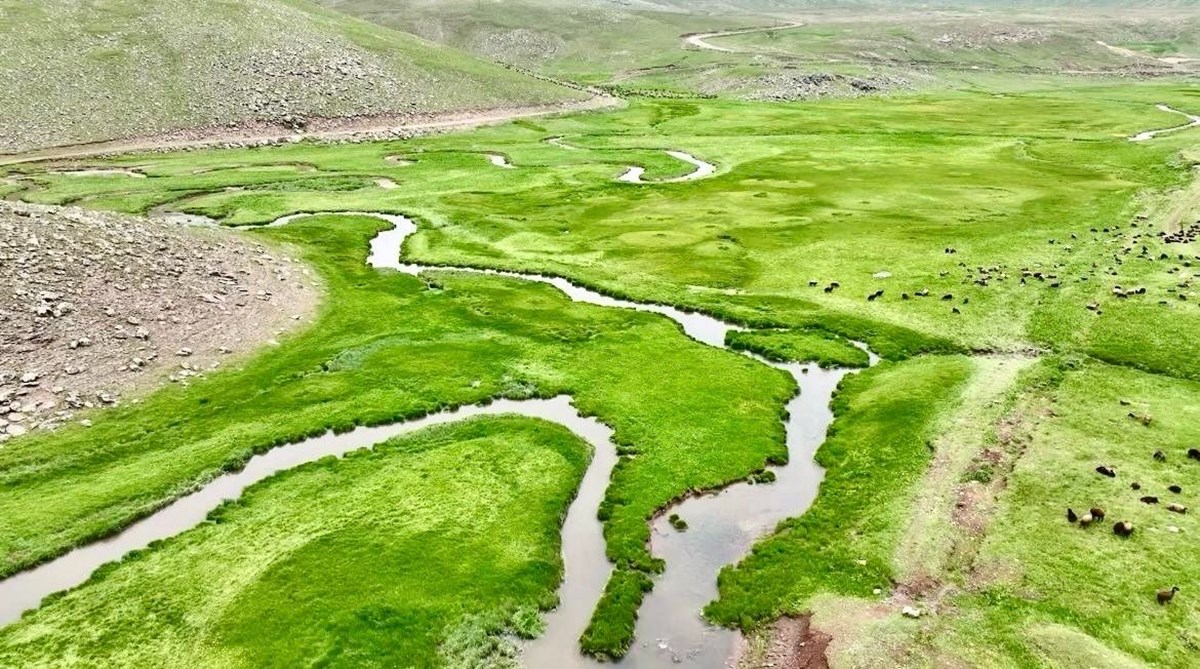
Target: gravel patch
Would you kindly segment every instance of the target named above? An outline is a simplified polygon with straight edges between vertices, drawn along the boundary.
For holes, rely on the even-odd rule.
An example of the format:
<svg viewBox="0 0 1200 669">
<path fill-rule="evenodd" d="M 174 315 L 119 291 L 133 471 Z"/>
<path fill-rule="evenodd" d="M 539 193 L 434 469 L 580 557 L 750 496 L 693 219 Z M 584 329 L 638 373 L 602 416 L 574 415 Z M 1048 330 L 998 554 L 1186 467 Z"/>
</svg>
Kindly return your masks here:
<svg viewBox="0 0 1200 669">
<path fill-rule="evenodd" d="M 246 352 L 313 318 L 320 290 L 309 270 L 289 256 L 242 233 L 212 228 L 185 228 L 168 222 L 63 208 L 0 202 L 0 442 L 37 430 L 52 429 L 74 418 L 79 411 L 115 405 L 164 383 L 189 383 L 236 354 Z"/>
</svg>

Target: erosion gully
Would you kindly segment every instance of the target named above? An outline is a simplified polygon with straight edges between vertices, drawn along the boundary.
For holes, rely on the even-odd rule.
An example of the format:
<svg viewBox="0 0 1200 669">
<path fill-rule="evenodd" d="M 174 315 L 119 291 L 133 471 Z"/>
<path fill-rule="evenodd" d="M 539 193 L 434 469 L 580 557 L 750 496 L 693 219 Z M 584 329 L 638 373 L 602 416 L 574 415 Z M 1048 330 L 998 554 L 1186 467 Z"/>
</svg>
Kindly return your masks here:
<svg viewBox="0 0 1200 669">
<path fill-rule="evenodd" d="M 565 395 L 551 399 L 503 400 L 432 414 L 412 421 L 321 436 L 276 448 L 252 458 L 242 470 L 221 476 L 112 537 L 72 551 L 55 560 L 0 581 L 0 625 L 9 624 L 37 606 L 45 596 L 83 584 L 96 569 L 150 543 L 177 535 L 199 524 L 224 500 L 235 499 L 249 486 L 281 471 L 331 455 L 339 456 L 418 429 L 484 415 L 517 414 L 562 424 L 591 445 L 595 453 L 562 527 L 562 552 L 566 569 L 558 607 L 547 614 L 547 632 L 523 646 L 524 663 L 533 669 L 591 667 L 601 664 L 578 653 L 578 641 L 611 573 L 597 511 L 617 459 L 610 427 L 579 413 Z M 683 664 L 691 667 L 718 669 L 729 665 L 738 645 L 738 632 L 708 625 L 700 615 L 702 607 L 715 598 L 718 570 L 743 558 L 755 540 L 770 532 L 780 520 L 802 514 L 814 500 L 824 471 L 812 460 L 831 422 L 830 398 L 848 369 L 823 370 L 815 365 L 783 364 L 761 361 L 792 374 L 801 390 L 787 405 L 786 438 L 790 464 L 774 468 L 778 480 L 770 484 L 737 483 L 714 493 L 690 497 L 666 510 L 653 521 L 651 550 L 667 564 L 640 610 L 635 644 L 618 666 L 637 668 Z M 431 269 L 520 278 L 552 285 L 575 301 L 660 314 L 677 322 L 688 336 L 705 344 L 724 349 L 726 334 L 737 327 L 708 316 L 661 305 L 637 303 L 606 296 L 558 277 L 487 269 L 427 266 L 401 261 L 403 242 L 417 227 L 404 216 L 371 212 L 335 212 L 383 219 L 394 226 L 372 238 L 368 264 L 413 275 Z M 665 519 L 669 513 L 677 513 L 689 523 L 687 531 L 675 531 Z M 285 216 L 268 225 L 273 228 L 319 213 Z"/>
</svg>

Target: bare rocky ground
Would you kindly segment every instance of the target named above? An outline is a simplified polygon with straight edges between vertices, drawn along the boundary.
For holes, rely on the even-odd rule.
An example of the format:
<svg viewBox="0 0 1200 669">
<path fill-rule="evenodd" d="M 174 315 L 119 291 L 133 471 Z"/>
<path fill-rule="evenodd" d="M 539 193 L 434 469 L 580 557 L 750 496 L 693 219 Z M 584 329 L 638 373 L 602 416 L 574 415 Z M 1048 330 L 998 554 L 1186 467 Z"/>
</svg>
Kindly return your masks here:
<svg viewBox="0 0 1200 669">
<path fill-rule="evenodd" d="M 783 617 L 775 621 L 771 626 L 753 634 L 751 638 L 744 640 L 734 659 L 735 669 L 829 669 L 829 664 L 825 653 L 831 639 L 829 635 L 812 628 L 808 616 L 797 617 Z"/>
<path fill-rule="evenodd" d="M 841 98 L 912 91 L 916 88 L 911 81 L 903 77 L 884 74 L 858 77 L 833 73 L 809 72 L 784 68 L 738 83 L 744 91 L 744 98 L 754 100 L 787 101 L 832 97 Z"/>
<path fill-rule="evenodd" d="M 79 411 L 118 404 L 166 382 L 187 383 L 235 355 L 254 349 L 313 317 L 321 290 L 308 269 L 283 252 L 240 233 L 216 229 L 184 228 L 162 221 L 64 208 L 0 202 L 0 442 L 39 429 L 52 429 L 74 419 Z"/>
</svg>

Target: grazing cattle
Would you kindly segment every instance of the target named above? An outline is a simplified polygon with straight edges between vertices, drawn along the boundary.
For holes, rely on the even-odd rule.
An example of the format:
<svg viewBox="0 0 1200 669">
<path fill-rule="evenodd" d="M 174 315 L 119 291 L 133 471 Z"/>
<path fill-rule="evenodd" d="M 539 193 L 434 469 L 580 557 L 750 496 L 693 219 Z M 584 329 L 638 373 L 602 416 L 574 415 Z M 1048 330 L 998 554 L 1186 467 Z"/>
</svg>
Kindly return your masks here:
<svg viewBox="0 0 1200 669">
<path fill-rule="evenodd" d="M 944 295 L 940 298 L 944 301 L 948 301 L 953 300 L 953 295 L 949 293 Z"/>
<path fill-rule="evenodd" d="M 1134 531 L 1134 527 L 1131 521 L 1121 521 L 1114 524 L 1113 529 L 1114 534 L 1118 536 L 1125 537 L 1131 536 Z"/>
<path fill-rule="evenodd" d="M 810 287 L 814 287 L 818 285 L 818 281 L 814 279 L 815 280 L 810 280 L 808 284 Z"/>
<path fill-rule="evenodd" d="M 1076 513 L 1072 509 L 1068 507 L 1067 509 L 1066 516 L 1069 523 L 1073 523 L 1077 522 L 1079 518 Z"/>
<path fill-rule="evenodd" d="M 1157 504 L 1159 501 L 1158 497 L 1154 496 L 1144 496 L 1140 498 L 1140 501 L 1146 504 Z"/>
<path fill-rule="evenodd" d="M 1130 486 L 1132 490 L 1137 491 L 1141 489 L 1141 486 L 1139 482 L 1132 482 Z"/>
<path fill-rule="evenodd" d="M 1181 504 L 1176 503 L 1172 503 L 1167 506 L 1168 511 L 1180 514 L 1187 514 L 1187 507 Z"/>
<path fill-rule="evenodd" d="M 1166 462 L 1166 457 L 1165 453 L 1161 450 L 1156 450 L 1152 456 L 1155 461 L 1162 462 Z"/>
<path fill-rule="evenodd" d="M 1181 485 L 1173 484 L 1168 487 L 1169 491 L 1176 494 L 1180 494 L 1182 491 Z"/>
<path fill-rule="evenodd" d="M 1200 449 L 1194 448 L 1189 448 L 1187 452 L 1187 457 L 1194 460 L 1200 460 Z"/>
<path fill-rule="evenodd" d="M 1105 516 L 1105 511 L 1101 508 L 1096 507 L 1092 507 L 1089 512 L 1093 517 L 1096 521 L 1100 521 L 1104 520 Z"/>
<path fill-rule="evenodd" d="M 828 294 L 833 292 L 834 288 L 831 284 L 830 286 L 826 286 L 823 291 Z"/>
<path fill-rule="evenodd" d="M 1169 589 L 1159 590 L 1156 594 L 1158 604 L 1165 605 L 1171 601 L 1179 590 L 1179 586 L 1174 586 Z"/>
<path fill-rule="evenodd" d="M 1109 467 L 1102 465 L 1097 467 L 1096 467 L 1095 471 L 1098 473 L 1107 477 L 1114 478 L 1116 477 L 1116 471 Z"/>
<path fill-rule="evenodd" d="M 953 307 L 955 308 L 952 308 L 952 313 L 958 315 L 956 314 L 961 314 L 961 312 L 957 307 Z"/>
<path fill-rule="evenodd" d="M 1089 513 L 1084 513 L 1079 519 L 1079 526 L 1082 528 L 1086 528 L 1090 526 L 1094 520 L 1093 516 Z"/>
</svg>

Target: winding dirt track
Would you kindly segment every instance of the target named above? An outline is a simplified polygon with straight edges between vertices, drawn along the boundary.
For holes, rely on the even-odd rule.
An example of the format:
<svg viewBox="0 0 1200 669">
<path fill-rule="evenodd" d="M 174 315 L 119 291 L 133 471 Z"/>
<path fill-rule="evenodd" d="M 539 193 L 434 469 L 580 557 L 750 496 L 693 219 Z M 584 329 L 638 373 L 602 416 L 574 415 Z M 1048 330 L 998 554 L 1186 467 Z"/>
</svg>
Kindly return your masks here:
<svg viewBox="0 0 1200 669">
<path fill-rule="evenodd" d="M 0 155 L 0 166 L 52 160 L 80 159 L 114 154 L 206 148 L 233 143 L 277 143 L 307 139 L 328 140 L 351 139 L 385 139 L 397 133 L 464 129 L 496 124 L 518 119 L 615 107 L 625 103 L 620 98 L 596 93 L 592 98 L 574 103 L 523 107 L 443 115 L 421 120 L 389 116 L 329 121 L 330 126 L 301 132 L 288 131 L 274 126 L 258 129 L 215 130 L 198 137 L 178 137 L 170 135 L 116 140 L 52 148 L 17 154 Z"/>
<path fill-rule="evenodd" d="M 776 26 L 749 28 L 687 35 L 683 35 L 685 45 L 699 49 L 730 53 L 740 53 L 745 51 L 740 49 L 723 47 L 708 43 L 708 39 L 763 32 L 771 32 L 785 30 L 803 26 L 803 21 Z"/>
</svg>

